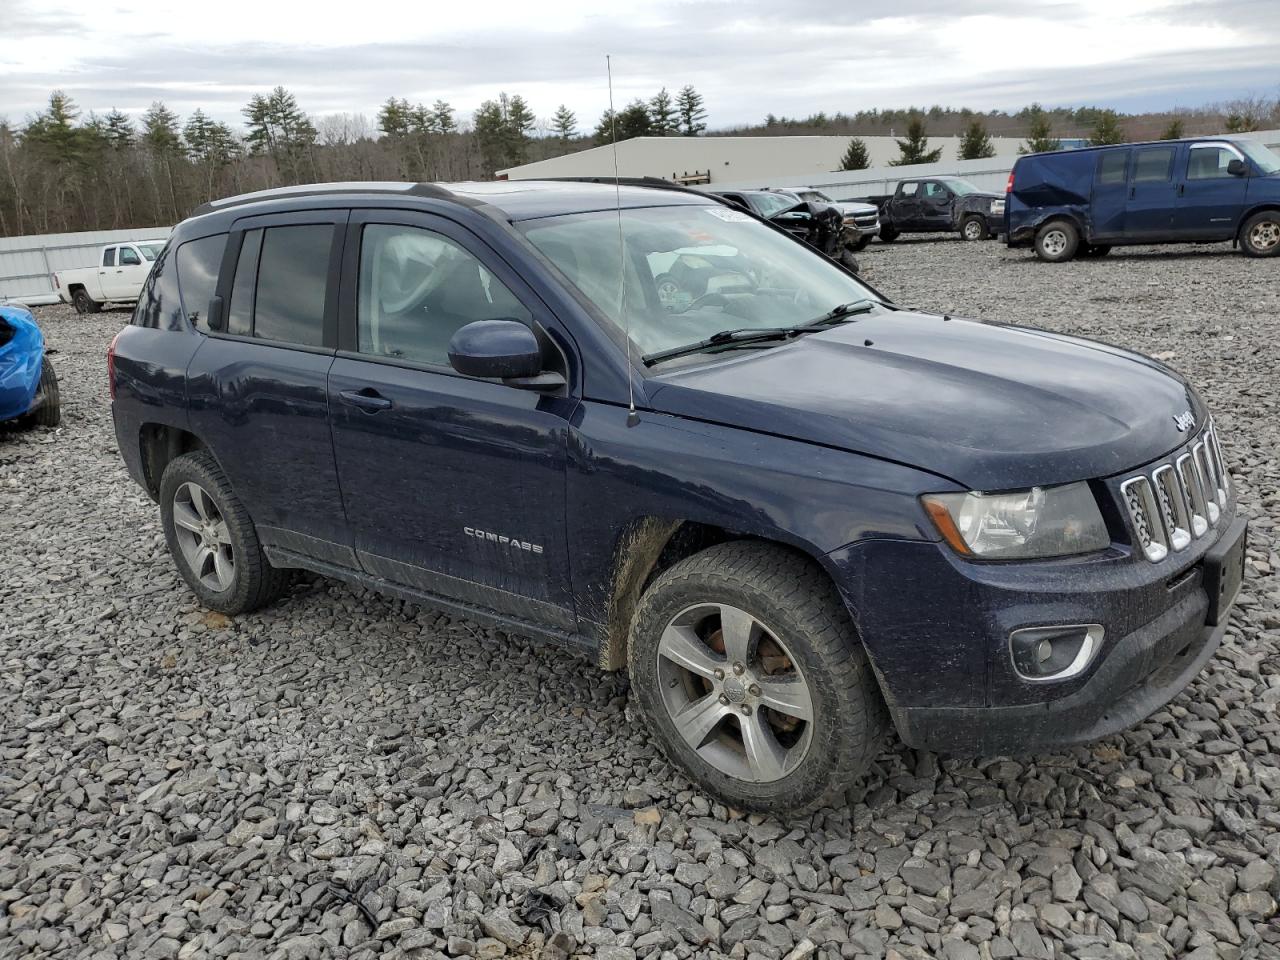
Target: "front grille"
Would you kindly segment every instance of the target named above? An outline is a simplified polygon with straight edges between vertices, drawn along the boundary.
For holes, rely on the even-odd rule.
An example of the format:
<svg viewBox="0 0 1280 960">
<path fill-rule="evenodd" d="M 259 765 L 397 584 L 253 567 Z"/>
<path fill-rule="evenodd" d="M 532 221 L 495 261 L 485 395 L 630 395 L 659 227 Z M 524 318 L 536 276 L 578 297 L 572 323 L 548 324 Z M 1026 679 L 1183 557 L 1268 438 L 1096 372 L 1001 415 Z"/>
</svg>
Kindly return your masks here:
<svg viewBox="0 0 1280 960">
<path fill-rule="evenodd" d="M 877 222 L 878 218 L 876 214 L 858 214 L 853 218 L 859 227 L 864 227 L 869 228 L 874 226 Z"/>
<path fill-rule="evenodd" d="M 1201 538 L 1224 517 L 1230 490 L 1230 480 L 1214 425 L 1210 423 L 1203 433 L 1170 461 L 1154 467 L 1150 473 L 1130 477 L 1121 483 L 1120 491 L 1133 528 L 1135 541 L 1150 562 L 1159 562 L 1169 555 L 1187 549 L 1193 541 Z"/>
</svg>

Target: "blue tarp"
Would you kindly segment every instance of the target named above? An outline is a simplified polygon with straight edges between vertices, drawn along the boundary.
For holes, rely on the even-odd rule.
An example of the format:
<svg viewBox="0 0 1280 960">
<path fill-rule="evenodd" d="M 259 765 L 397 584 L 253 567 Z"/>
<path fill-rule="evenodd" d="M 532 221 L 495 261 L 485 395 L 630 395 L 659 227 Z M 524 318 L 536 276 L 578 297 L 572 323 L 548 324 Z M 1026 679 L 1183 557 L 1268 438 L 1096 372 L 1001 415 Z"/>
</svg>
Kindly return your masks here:
<svg viewBox="0 0 1280 960">
<path fill-rule="evenodd" d="M 40 378 L 44 346 L 43 336 L 31 313 L 24 308 L 0 305 L 0 323 L 9 329 L 0 331 L 0 342 L 9 337 L 8 341 L 0 343 L 0 421 L 16 418 L 26 413 L 32 405 Z"/>
</svg>

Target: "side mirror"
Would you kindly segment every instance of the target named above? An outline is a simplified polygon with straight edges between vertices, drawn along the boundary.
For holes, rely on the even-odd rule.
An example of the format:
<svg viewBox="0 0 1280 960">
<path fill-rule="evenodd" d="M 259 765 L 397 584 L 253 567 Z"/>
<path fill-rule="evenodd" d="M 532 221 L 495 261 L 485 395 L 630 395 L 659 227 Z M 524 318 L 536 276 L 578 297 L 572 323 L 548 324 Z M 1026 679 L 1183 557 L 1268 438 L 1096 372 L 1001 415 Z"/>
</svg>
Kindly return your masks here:
<svg viewBox="0 0 1280 960">
<path fill-rule="evenodd" d="M 488 379 L 500 379 L 512 386 L 539 389 L 553 389 L 564 384 L 563 378 L 554 373 L 543 374 L 542 349 L 534 332 L 524 324 L 510 318 L 471 322 L 458 329 L 451 339 L 448 350 L 449 360 L 454 369 L 463 375 Z"/>
<path fill-rule="evenodd" d="M 1247 167 L 1244 161 L 1238 158 L 1229 161 L 1227 171 L 1230 176 L 1243 177 L 1247 175 Z"/>
</svg>

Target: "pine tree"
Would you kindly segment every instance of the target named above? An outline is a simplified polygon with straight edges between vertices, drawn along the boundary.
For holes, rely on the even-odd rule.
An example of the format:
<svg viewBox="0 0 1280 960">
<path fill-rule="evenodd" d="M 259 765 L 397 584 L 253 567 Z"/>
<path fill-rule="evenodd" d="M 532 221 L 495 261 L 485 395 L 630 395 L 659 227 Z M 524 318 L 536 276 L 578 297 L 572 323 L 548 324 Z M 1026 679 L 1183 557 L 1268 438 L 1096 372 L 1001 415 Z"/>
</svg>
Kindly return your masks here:
<svg viewBox="0 0 1280 960">
<path fill-rule="evenodd" d="M 484 101 L 473 115 L 473 125 L 485 165 L 491 171 L 524 163 L 529 132 L 535 123 L 535 117 L 525 101 L 518 95 L 510 96 L 503 91 L 496 100 Z"/>
<path fill-rule="evenodd" d="M 36 116 L 22 132 L 22 141 L 33 146 L 42 157 L 54 163 L 66 164 L 79 162 L 83 158 L 85 142 L 74 123 L 79 116 L 79 109 L 72 99 L 60 90 L 55 90 L 50 97 L 48 108 Z"/>
<path fill-rule="evenodd" d="M 254 95 L 242 113 L 246 116 L 248 131 L 245 140 L 251 154 L 268 154 L 279 161 L 283 158 L 293 162 L 296 171 L 297 158 L 314 144 L 317 134 L 314 126 L 299 106 L 294 95 L 278 85 L 268 96 Z"/>
<path fill-rule="evenodd" d="M 844 171 L 867 169 L 870 165 L 869 154 L 865 142 L 860 138 L 855 137 L 850 140 L 847 148 L 840 162 L 839 170 Z"/>
<path fill-rule="evenodd" d="M 607 145 L 613 142 L 615 134 L 614 127 L 617 113 L 611 109 L 606 109 L 602 115 L 593 133 L 594 142 L 598 145 Z M 618 138 L 622 139 L 619 131 Z"/>
<path fill-rule="evenodd" d="M 908 122 L 907 136 L 905 140 L 897 140 L 901 157 L 888 162 L 892 166 L 902 166 L 937 162 L 942 156 L 942 147 L 929 152 L 925 123 L 923 117 L 916 115 Z"/>
<path fill-rule="evenodd" d="M 389 97 L 382 105 L 377 116 L 378 129 L 385 135 L 389 137 L 405 137 L 410 131 L 410 126 L 413 110 L 407 100 Z"/>
<path fill-rule="evenodd" d="M 199 109 L 195 109 L 183 130 L 183 137 L 186 142 L 189 155 L 194 162 L 210 164 L 215 167 L 227 166 L 239 153 L 239 145 L 233 132 L 226 124 L 211 120 Z"/>
<path fill-rule="evenodd" d="M 1177 140 L 1184 138 L 1184 126 L 1183 122 L 1179 117 L 1171 120 L 1160 137 L 1161 140 Z"/>
<path fill-rule="evenodd" d="M 104 134 L 110 146 L 117 150 L 126 148 L 132 145 L 135 140 L 136 132 L 131 121 L 127 115 L 117 109 L 113 108 L 106 116 L 104 122 Z"/>
<path fill-rule="evenodd" d="M 1256 118 L 1245 112 L 1233 112 L 1228 113 L 1225 124 L 1227 132 L 1235 134 L 1253 132 L 1259 129 L 1259 124 Z"/>
<path fill-rule="evenodd" d="M 981 120 L 973 120 L 966 128 L 961 140 L 957 157 L 962 160 L 982 159 L 994 157 L 996 152 L 993 144 Z"/>
<path fill-rule="evenodd" d="M 703 99 L 692 85 L 686 85 L 678 93 L 676 99 L 676 105 L 679 116 L 679 130 L 683 136 L 695 136 L 704 132 L 707 126 L 705 120 L 707 113 L 704 107 Z"/>
<path fill-rule="evenodd" d="M 1092 146 L 1119 144 L 1126 142 L 1126 136 L 1117 113 L 1112 110 L 1101 110 L 1098 115 L 1092 134 L 1089 141 Z"/>
<path fill-rule="evenodd" d="M 647 105 L 641 99 L 636 99 L 619 113 L 617 118 L 618 128 L 618 139 L 621 140 L 652 135 L 654 131 L 652 122 Z"/>
<path fill-rule="evenodd" d="M 441 134 L 450 134 L 457 131 L 457 125 L 454 115 L 454 108 L 447 102 L 437 99 L 430 111 L 431 120 L 434 131 Z"/>
<path fill-rule="evenodd" d="M 664 136 L 670 133 L 675 133 L 679 130 L 677 110 L 667 89 L 664 87 L 651 98 L 648 105 L 651 124 L 651 131 L 653 135 Z"/>
<path fill-rule="evenodd" d="M 1061 141 L 1052 135 L 1051 118 L 1036 103 L 1027 114 L 1031 121 L 1025 146 L 1019 148 L 1019 152 L 1026 154 L 1032 153 L 1053 152 L 1061 149 Z"/>
<path fill-rule="evenodd" d="M 184 153 L 179 128 L 179 116 L 160 101 L 154 101 L 141 118 L 142 131 L 141 142 L 155 156 L 168 159 L 179 156 Z"/>
<path fill-rule="evenodd" d="M 577 120 L 575 113 L 563 104 L 557 108 L 552 120 L 552 131 L 562 143 L 566 143 L 576 135 Z"/>
</svg>

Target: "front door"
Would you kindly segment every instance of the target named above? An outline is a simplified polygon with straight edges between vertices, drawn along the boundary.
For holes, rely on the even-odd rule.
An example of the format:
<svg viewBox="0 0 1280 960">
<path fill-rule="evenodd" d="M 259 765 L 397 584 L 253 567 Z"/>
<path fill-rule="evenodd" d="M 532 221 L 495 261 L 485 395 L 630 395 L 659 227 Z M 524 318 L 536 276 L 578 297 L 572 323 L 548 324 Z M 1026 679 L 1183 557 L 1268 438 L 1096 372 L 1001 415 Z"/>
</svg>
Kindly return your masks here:
<svg viewBox="0 0 1280 960">
<path fill-rule="evenodd" d="M 568 633 L 575 626 L 565 532 L 565 489 L 570 415 L 577 404 L 569 390 L 550 395 L 457 374 L 448 361 L 449 339 L 465 323 L 510 318 L 544 331 L 552 321 L 545 308 L 508 266 L 472 233 L 444 218 L 393 211 L 354 212 L 348 231 L 339 353 L 329 376 L 329 406 L 342 496 L 359 561 L 367 573 L 438 596 Z M 564 357 L 547 341 L 547 366 L 564 366 Z"/>
<path fill-rule="evenodd" d="M 949 231 L 952 227 L 952 214 L 951 210 L 953 199 L 951 191 L 941 182 L 927 180 L 922 186 L 921 217 L 920 228 L 939 231 Z"/>
<path fill-rule="evenodd" d="M 922 214 L 921 209 L 922 196 L 921 191 L 921 183 L 912 181 L 901 183 L 891 209 L 893 226 L 899 230 L 912 230 L 921 229 Z"/>
<path fill-rule="evenodd" d="M 1129 190 L 1128 165 L 1131 151 L 1128 147 L 1107 149 L 1099 152 L 1096 162 L 1090 208 L 1091 232 L 1088 240 L 1105 241 L 1123 239 Z"/>
<path fill-rule="evenodd" d="M 1132 152 L 1129 198 L 1125 210 L 1125 234 L 1128 239 L 1157 242 L 1174 238 L 1174 216 L 1177 205 L 1177 187 L 1173 178 L 1174 161 L 1178 151 L 1177 145 L 1134 148 Z"/>
<path fill-rule="evenodd" d="M 263 543 L 342 566 L 354 566 L 337 478 L 328 415 L 327 379 L 336 345 L 338 275 L 346 211 L 317 211 L 241 219 L 229 233 L 216 290 L 227 306 L 219 329 L 206 337 L 189 364 L 187 381 L 192 430 L 204 439 L 225 470 L 236 493 L 246 505 Z M 180 262 L 189 243 L 179 248 Z"/>
<path fill-rule="evenodd" d="M 1174 227 L 1182 238 L 1210 241 L 1231 239 L 1235 235 L 1239 216 L 1245 202 L 1248 183 L 1247 177 L 1233 175 L 1227 171 L 1232 159 L 1244 162 L 1244 158 L 1234 147 L 1224 143 L 1192 143 L 1188 149 L 1185 164 L 1185 174 L 1179 186 L 1179 195 Z"/>
</svg>

